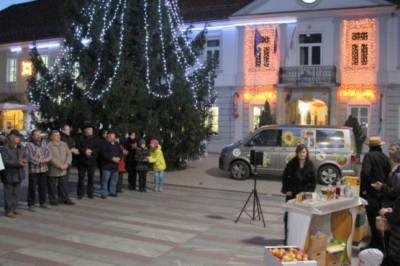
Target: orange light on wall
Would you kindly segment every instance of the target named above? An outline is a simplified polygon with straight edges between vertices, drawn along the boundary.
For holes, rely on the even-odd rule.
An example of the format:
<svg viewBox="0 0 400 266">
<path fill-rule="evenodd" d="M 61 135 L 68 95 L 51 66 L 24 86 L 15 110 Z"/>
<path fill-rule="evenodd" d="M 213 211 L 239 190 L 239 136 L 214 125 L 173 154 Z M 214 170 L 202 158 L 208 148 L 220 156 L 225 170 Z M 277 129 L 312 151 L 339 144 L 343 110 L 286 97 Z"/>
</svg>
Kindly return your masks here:
<svg viewBox="0 0 400 266">
<path fill-rule="evenodd" d="M 33 65 L 32 67 L 32 62 L 27 60 L 23 60 L 22 62 L 21 60 L 21 76 L 23 77 L 27 77 L 32 75 L 32 71 Z"/>
<path fill-rule="evenodd" d="M 376 49 L 375 45 L 376 39 L 376 19 L 371 19 L 350 20 L 343 20 L 343 27 L 342 50 L 342 65 L 341 70 L 342 74 L 341 81 L 342 84 L 376 84 L 376 75 L 375 71 L 376 57 Z"/>
<path fill-rule="evenodd" d="M 272 85 L 267 85 L 269 86 L 246 86 L 244 89 L 244 95 L 243 93 L 244 100 L 248 101 L 255 100 L 263 100 L 261 101 L 270 100 L 276 100 L 277 96 L 277 95 L 276 91 Z"/>
<path fill-rule="evenodd" d="M 370 99 L 372 100 L 376 98 L 376 90 L 375 86 L 371 85 L 370 86 L 356 85 L 352 85 L 354 86 L 350 86 L 340 87 L 338 91 L 338 96 L 342 97 L 343 98 L 365 98 Z"/>
</svg>

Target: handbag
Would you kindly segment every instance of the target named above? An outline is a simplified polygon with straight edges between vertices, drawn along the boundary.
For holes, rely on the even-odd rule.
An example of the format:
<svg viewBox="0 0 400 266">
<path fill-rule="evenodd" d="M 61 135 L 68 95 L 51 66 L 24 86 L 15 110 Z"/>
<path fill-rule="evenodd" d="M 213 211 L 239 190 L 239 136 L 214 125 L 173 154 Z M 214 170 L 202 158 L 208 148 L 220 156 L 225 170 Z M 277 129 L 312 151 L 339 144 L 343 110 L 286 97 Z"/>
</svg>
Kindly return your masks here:
<svg viewBox="0 0 400 266">
<path fill-rule="evenodd" d="M 381 216 L 377 216 L 376 219 L 376 226 L 377 230 L 382 231 L 390 231 L 391 227 L 390 223 L 386 218 Z"/>
</svg>

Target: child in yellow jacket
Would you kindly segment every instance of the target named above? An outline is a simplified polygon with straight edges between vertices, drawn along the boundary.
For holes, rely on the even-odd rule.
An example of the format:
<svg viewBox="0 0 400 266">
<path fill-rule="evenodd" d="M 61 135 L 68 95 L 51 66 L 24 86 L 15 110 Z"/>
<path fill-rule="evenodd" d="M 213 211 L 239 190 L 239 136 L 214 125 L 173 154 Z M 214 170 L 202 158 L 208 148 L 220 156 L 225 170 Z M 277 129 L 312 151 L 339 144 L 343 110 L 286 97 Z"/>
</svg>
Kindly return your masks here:
<svg viewBox="0 0 400 266">
<path fill-rule="evenodd" d="M 149 163 L 153 163 L 154 177 L 154 190 L 157 191 L 162 191 L 163 189 L 164 177 L 164 170 L 166 169 L 166 165 L 161 146 L 160 145 L 158 140 L 153 138 L 150 142 L 151 152 L 150 150 Z"/>
</svg>

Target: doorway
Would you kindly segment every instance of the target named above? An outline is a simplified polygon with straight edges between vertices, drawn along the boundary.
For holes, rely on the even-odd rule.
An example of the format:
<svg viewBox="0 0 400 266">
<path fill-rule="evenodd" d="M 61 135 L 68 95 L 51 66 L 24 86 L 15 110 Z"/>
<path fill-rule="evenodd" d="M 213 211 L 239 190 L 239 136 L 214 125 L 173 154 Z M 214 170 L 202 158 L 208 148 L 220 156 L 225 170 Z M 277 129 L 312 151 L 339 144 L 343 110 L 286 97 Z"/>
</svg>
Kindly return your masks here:
<svg viewBox="0 0 400 266">
<path fill-rule="evenodd" d="M 286 111 L 286 124 L 307 125 L 328 125 L 329 120 L 328 117 L 328 107 L 326 103 L 318 99 L 312 98 L 302 98 L 300 99 L 295 99 L 290 102 Z"/>
</svg>

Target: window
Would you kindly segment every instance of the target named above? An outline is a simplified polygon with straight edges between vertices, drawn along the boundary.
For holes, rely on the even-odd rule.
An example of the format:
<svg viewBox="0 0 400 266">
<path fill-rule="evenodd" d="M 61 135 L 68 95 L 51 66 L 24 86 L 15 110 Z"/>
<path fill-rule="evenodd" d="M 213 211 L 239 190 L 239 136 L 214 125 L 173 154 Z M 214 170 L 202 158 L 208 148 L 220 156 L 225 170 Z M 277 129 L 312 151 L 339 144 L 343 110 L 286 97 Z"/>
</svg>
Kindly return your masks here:
<svg viewBox="0 0 400 266">
<path fill-rule="evenodd" d="M 258 67 L 270 67 L 271 53 L 271 48 L 270 37 L 268 36 L 265 37 L 263 36 L 261 41 L 256 51 L 255 66 Z"/>
<path fill-rule="evenodd" d="M 49 66 L 49 56 L 47 55 L 40 55 L 40 57 L 42 60 L 44 64 L 48 69 Z"/>
<path fill-rule="evenodd" d="M 322 34 L 299 34 L 300 61 L 300 65 L 321 65 L 321 50 L 322 38 Z"/>
<path fill-rule="evenodd" d="M 211 123 L 211 127 L 213 134 L 218 134 L 218 129 L 219 112 L 219 108 L 217 106 L 213 106 L 211 109 L 211 116 L 210 121 Z"/>
<path fill-rule="evenodd" d="M 344 148 L 345 144 L 344 135 L 343 131 L 337 130 L 317 130 L 316 135 L 316 143 L 318 148 Z"/>
<path fill-rule="evenodd" d="M 253 106 L 252 109 L 252 120 L 251 118 L 252 123 L 251 128 L 253 128 L 255 131 L 259 126 L 260 118 L 262 110 L 263 110 L 263 106 L 259 105 L 261 106 Z"/>
<path fill-rule="evenodd" d="M 17 59 L 15 58 L 8 58 L 7 61 L 7 82 L 16 82 L 17 80 Z"/>
<path fill-rule="evenodd" d="M 72 71 L 72 75 L 74 79 L 77 79 L 80 73 L 80 66 L 79 62 L 74 62 L 73 64 Z"/>
<path fill-rule="evenodd" d="M 207 40 L 206 53 L 206 60 L 209 61 L 213 59 L 215 59 L 217 64 L 217 68 L 219 68 L 220 62 L 220 40 L 216 39 L 212 40 Z"/>
<path fill-rule="evenodd" d="M 360 125 L 361 125 L 363 132 L 366 135 L 364 136 L 368 136 L 369 118 L 369 106 L 350 106 L 350 115 L 357 118 Z"/>
<path fill-rule="evenodd" d="M 369 52 L 368 37 L 368 32 L 353 32 L 351 35 L 351 54 L 352 58 L 351 62 L 353 66 L 364 66 L 368 65 L 369 62 L 368 57 Z"/>
<path fill-rule="evenodd" d="M 275 129 L 268 129 L 262 131 L 258 134 L 252 139 L 254 143 L 255 146 L 262 146 L 273 147 L 280 146 L 281 132 L 281 130 Z"/>
</svg>

